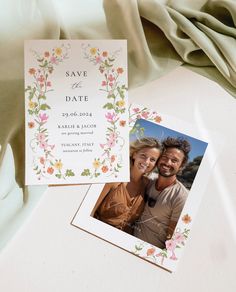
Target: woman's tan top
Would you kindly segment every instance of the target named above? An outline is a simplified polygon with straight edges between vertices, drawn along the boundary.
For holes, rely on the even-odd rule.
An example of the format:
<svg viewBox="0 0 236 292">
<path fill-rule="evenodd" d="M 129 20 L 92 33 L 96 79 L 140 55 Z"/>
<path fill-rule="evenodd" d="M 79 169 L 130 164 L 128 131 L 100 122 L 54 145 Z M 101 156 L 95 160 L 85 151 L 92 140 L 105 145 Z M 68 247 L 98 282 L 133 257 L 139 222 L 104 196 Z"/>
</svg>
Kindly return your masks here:
<svg viewBox="0 0 236 292">
<path fill-rule="evenodd" d="M 144 197 L 142 194 L 132 197 L 129 194 L 126 188 L 126 184 L 120 183 L 115 189 L 111 189 L 102 202 L 96 211 L 94 217 L 104 222 L 124 231 L 131 234 L 133 234 L 132 225 L 140 216 L 144 208 L 145 203 L 144 201 Z"/>
</svg>

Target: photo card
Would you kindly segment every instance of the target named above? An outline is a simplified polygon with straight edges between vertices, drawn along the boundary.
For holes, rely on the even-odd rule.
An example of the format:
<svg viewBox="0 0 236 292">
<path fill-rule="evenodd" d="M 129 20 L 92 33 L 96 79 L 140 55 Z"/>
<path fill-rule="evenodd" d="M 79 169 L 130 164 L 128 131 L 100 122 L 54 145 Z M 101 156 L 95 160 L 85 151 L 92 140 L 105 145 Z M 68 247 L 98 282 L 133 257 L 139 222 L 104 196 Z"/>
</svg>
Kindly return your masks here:
<svg viewBox="0 0 236 292">
<path fill-rule="evenodd" d="M 139 105 L 131 104 L 129 108 L 130 148 L 130 182 L 126 182 L 91 185 L 72 221 L 72 225 L 90 233 L 123 249 L 170 272 L 175 271 L 189 236 L 193 220 L 195 216 L 215 160 L 210 141 L 198 127 Z"/>
</svg>

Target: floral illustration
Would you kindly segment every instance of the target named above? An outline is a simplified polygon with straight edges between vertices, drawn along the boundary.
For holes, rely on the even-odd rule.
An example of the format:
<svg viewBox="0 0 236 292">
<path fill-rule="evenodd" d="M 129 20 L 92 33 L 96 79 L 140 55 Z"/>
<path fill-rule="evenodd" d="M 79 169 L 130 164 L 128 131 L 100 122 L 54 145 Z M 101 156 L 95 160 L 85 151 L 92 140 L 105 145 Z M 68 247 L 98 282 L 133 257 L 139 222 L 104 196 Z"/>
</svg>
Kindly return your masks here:
<svg viewBox="0 0 236 292">
<path fill-rule="evenodd" d="M 49 111 L 51 108 L 47 102 L 48 94 L 52 89 L 53 85 L 50 78 L 55 69 L 55 67 L 68 58 L 69 45 L 66 46 L 62 44 L 61 47 L 54 48 L 50 51 L 46 51 L 41 54 L 35 51 L 32 51 L 37 61 L 37 66 L 28 69 L 28 73 L 32 79 L 32 83 L 26 87 L 25 91 L 27 95 L 27 109 L 30 119 L 28 122 L 28 128 L 33 131 L 33 138 L 30 142 L 30 147 L 34 153 L 41 153 L 38 157 L 34 157 L 34 164 L 33 169 L 39 181 L 42 177 L 46 178 L 53 175 L 59 179 L 74 176 L 74 172 L 71 169 L 63 170 L 63 164 L 61 160 L 56 158 L 53 153 L 55 146 L 54 144 L 50 144 L 49 133 L 47 127 L 47 123 L 49 119 Z"/>
<path fill-rule="evenodd" d="M 158 264 L 163 265 L 165 259 L 173 260 L 175 261 L 178 259 L 176 255 L 176 250 L 181 248 L 181 247 L 185 246 L 185 243 L 188 238 L 190 230 L 191 229 L 185 228 L 182 229 L 177 227 L 172 237 L 165 242 L 165 248 L 160 250 L 159 248 L 152 246 L 149 244 L 145 242 L 139 242 L 135 245 L 133 253 L 136 255 L 143 257 L 145 259 L 149 260 L 154 263 Z M 191 221 L 191 217 L 187 214 L 181 218 L 181 219 L 184 224 L 189 224 Z"/>
<path fill-rule="evenodd" d="M 138 138 L 142 137 L 144 134 L 144 128 L 140 126 L 140 125 L 137 121 L 140 119 L 144 119 L 150 121 L 158 123 L 161 123 L 162 119 L 160 115 L 155 111 L 150 110 L 147 108 L 146 107 L 133 105 L 131 104 L 129 107 L 129 127 L 131 128 L 130 133 L 131 134 L 135 134 L 137 137 Z"/>
<path fill-rule="evenodd" d="M 120 80 L 121 76 L 124 72 L 124 68 L 115 66 L 116 56 L 119 52 L 111 54 L 107 51 L 100 51 L 100 49 L 96 47 L 92 47 L 89 45 L 81 45 L 84 53 L 84 58 L 96 66 L 97 66 L 102 78 L 99 90 L 103 92 L 107 101 L 103 107 L 105 111 L 104 116 L 108 125 L 106 129 L 105 137 L 105 141 L 99 144 L 102 151 L 101 157 L 95 157 L 91 167 L 92 168 L 85 168 L 81 174 L 83 176 L 90 176 L 90 178 L 97 177 L 102 174 L 113 175 L 115 178 L 122 167 L 121 156 L 117 154 L 116 146 L 119 146 L 119 152 L 124 145 L 124 140 L 120 134 L 120 129 L 126 127 L 126 121 L 121 117 L 126 111 L 126 105 L 125 94 L 128 88 Z"/>
</svg>

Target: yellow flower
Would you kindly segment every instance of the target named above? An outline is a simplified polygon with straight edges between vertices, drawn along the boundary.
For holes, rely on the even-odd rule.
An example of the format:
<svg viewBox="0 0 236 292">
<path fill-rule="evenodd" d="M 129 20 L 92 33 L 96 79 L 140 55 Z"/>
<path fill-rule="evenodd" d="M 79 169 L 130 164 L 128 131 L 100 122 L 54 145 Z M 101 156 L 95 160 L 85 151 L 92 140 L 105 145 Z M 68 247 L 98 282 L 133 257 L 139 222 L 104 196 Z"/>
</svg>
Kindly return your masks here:
<svg viewBox="0 0 236 292">
<path fill-rule="evenodd" d="M 95 48 L 91 48 L 90 51 L 91 55 L 95 55 L 97 51 L 97 49 Z"/>
<path fill-rule="evenodd" d="M 101 164 L 100 161 L 95 159 L 93 163 L 93 167 L 96 169 L 98 169 L 99 168 Z"/>
<path fill-rule="evenodd" d="M 37 105 L 38 104 L 30 100 L 28 104 L 28 105 L 30 109 L 34 109 Z"/>
<path fill-rule="evenodd" d="M 62 49 L 60 48 L 56 48 L 55 50 L 55 54 L 59 56 L 62 54 Z"/>
<path fill-rule="evenodd" d="M 57 161 L 54 165 L 55 168 L 59 170 L 61 170 L 63 165 L 60 159 L 59 161 Z"/>
<path fill-rule="evenodd" d="M 121 100 L 117 102 L 117 106 L 122 107 L 126 106 L 125 105 L 125 101 L 123 100 Z"/>
</svg>

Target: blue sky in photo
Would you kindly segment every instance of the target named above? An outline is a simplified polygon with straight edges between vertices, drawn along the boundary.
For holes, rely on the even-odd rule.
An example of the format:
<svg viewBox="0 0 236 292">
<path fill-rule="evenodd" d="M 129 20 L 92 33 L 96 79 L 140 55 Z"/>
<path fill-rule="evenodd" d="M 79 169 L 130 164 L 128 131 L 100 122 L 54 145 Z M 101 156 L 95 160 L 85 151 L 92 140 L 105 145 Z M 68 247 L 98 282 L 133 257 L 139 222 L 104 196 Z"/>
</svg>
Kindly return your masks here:
<svg viewBox="0 0 236 292">
<path fill-rule="evenodd" d="M 191 146 L 191 150 L 189 154 L 189 161 L 192 161 L 195 157 L 199 156 L 204 155 L 206 149 L 208 144 L 205 142 L 200 140 L 176 131 L 162 126 L 163 125 L 156 124 L 152 122 L 142 119 L 138 119 L 135 124 L 135 125 L 139 124 L 140 128 L 144 128 L 144 136 L 147 137 L 153 137 L 161 141 L 169 136 L 172 137 L 180 137 L 185 139 L 189 142 Z M 137 139 L 137 138 L 136 134 L 130 134 L 130 142 L 131 142 Z"/>
</svg>

